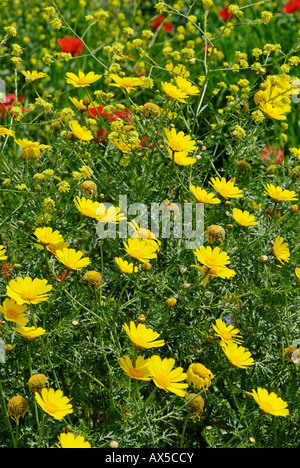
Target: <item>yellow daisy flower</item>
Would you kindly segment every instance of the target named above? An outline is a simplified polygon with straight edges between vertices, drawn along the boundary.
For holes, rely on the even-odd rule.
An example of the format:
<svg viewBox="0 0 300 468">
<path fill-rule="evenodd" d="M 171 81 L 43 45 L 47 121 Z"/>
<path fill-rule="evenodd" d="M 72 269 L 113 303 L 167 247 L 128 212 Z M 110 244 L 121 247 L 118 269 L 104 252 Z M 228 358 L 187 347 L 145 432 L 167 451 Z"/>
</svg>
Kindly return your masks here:
<svg viewBox="0 0 300 468">
<path fill-rule="evenodd" d="M 283 238 L 278 236 L 277 236 L 274 242 L 272 249 L 272 253 L 280 262 L 281 263 L 287 262 L 288 263 L 290 259 L 290 252 L 288 247 L 288 243 L 285 243 Z"/>
<path fill-rule="evenodd" d="M 158 356 L 155 355 L 150 357 L 148 363 L 148 368 L 152 377 L 154 383 L 157 387 L 166 391 L 167 392 L 171 392 L 180 397 L 185 397 L 186 393 L 187 383 L 182 383 L 182 381 L 186 379 L 187 375 L 188 374 L 184 373 L 182 367 L 173 368 L 175 364 L 175 360 L 172 358 L 168 358 L 162 359 Z"/>
<path fill-rule="evenodd" d="M 99 80 L 102 76 L 103 75 L 95 74 L 94 72 L 90 72 L 87 74 L 85 74 L 81 71 L 79 71 L 78 75 L 74 75 L 76 74 L 70 72 L 66 73 L 66 80 L 68 84 L 72 84 L 75 87 L 86 87 L 95 82 Z"/>
<path fill-rule="evenodd" d="M 223 251 L 217 246 L 213 248 L 213 250 L 211 246 L 204 247 L 206 246 L 202 246 L 195 250 L 194 253 L 198 261 L 207 267 L 210 268 L 224 267 L 230 263 L 230 259 L 227 253 Z"/>
<path fill-rule="evenodd" d="M 263 413 L 276 416 L 281 416 L 286 417 L 289 413 L 288 406 L 286 402 L 279 397 L 273 392 L 269 393 L 267 390 L 259 387 L 257 390 L 252 389 L 252 395 L 254 399 Z"/>
<path fill-rule="evenodd" d="M 174 80 L 175 80 L 176 85 L 179 89 L 185 93 L 190 96 L 196 95 L 200 93 L 199 89 L 188 80 L 187 79 L 182 77 L 183 76 L 175 76 Z"/>
<path fill-rule="evenodd" d="M 83 103 L 83 100 L 79 100 L 73 97 L 68 96 L 70 97 L 69 98 L 73 105 L 78 109 L 84 111 L 82 110 L 87 110 L 87 106 Z"/>
<path fill-rule="evenodd" d="M 204 287 L 206 287 L 210 277 L 219 277 L 223 279 L 235 277 L 236 273 L 233 269 L 221 266 L 217 266 L 212 268 L 208 268 L 207 266 L 190 265 L 193 267 L 197 268 L 201 271 L 202 275 L 202 282 Z"/>
<path fill-rule="evenodd" d="M 226 325 L 224 321 L 220 319 L 216 319 L 216 323 L 211 325 L 216 332 L 215 336 L 221 339 L 220 344 L 221 346 L 229 341 L 231 341 L 238 344 L 243 340 L 242 336 L 238 335 L 240 331 L 231 324 Z"/>
<path fill-rule="evenodd" d="M 6 260 L 7 258 L 8 257 L 4 254 L 6 254 L 6 250 L 4 246 L 2 245 L 0 245 L 0 260 Z"/>
<path fill-rule="evenodd" d="M 46 330 L 40 327 L 34 327 L 36 326 L 28 327 L 20 326 L 15 329 L 16 333 L 17 333 L 22 336 L 25 340 L 30 342 L 35 340 L 36 338 L 45 334 L 46 334 Z"/>
<path fill-rule="evenodd" d="M 257 225 L 257 223 L 254 216 L 252 215 L 247 211 L 243 211 L 237 208 L 233 208 L 233 212 L 232 213 L 235 220 L 239 226 L 244 227 Z"/>
<path fill-rule="evenodd" d="M 80 435 L 76 436 L 70 432 L 66 433 L 61 433 L 58 437 L 60 445 L 56 444 L 57 448 L 74 449 L 81 449 L 92 448 L 89 442 L 85 440 L 83 436 Z"/>
<path fill-rule="evenodd" d="M 104 204 L 98 204 L 98 206 L 96 212 L 96 220 L 103 224 L 116 224 L 121 220 L 127 219 L 125 215 L 121 212 L 119 207 L 112 206 L 108 206 L 107 210 Z"/>
<path fill-rule="evenodd" d="M 186 166 L 195 164 L 198 161 L 195 158 L 187 156 L 187 152 L 183 151 L 184 152 L 178 152 L 174 153 L 169 150 L 169 156 L 172 161 L 174 161 L 175 165 L 178 166 Z"/>
<path fill-rule="evenodd" d="M 191 139 L 190 135 L 185 135 L 183 131 L 180 131 L 177 133 L 175 128 L 171 128 L 171 130 L 167 129 L 164 130 L 165 136 L 165 140 L 171 153 L 183 152 L 187 153 L 192 152 L 196 149 L 196 141 Z"/>
<path fill-rule="evenodd" d="M 298 279 L 300 279 L 300 268 L 295 268 L 295 274 Z"/>
<path fill-rule="evenodd" d="M 87 266 L 91 263 L 90 259 L 87 257 L 83 257 L 83 253 L 80 251 L 76 251 L 75 249 L 65 248 L 61 249 L 63 250 L 56 250 L 54 254 L 57 259 L 64 265 L 67 270 L 81 270 L 81 269 L 86 267 Z"/>
<path fill-rule="evenodd" d="M 289 105 L 279 105 L 274 101 L 270 101 L 266 102 L 262 101 L 259 106 L 259 109 L 262 110 L 269 119 L 282 120 L 286 120 L 287 118 L 286 114 L 290 112 L 291 110 L 291 106 Z"/>
<path fill-rule="evenodd" d="M 94 202 L 90 199 L 85 199 L 87 198 L 83 197 L 80 199 L 78 196 L 73 200 L 76 207 L 83 217 L 92 218 L 96 219 L 98 215 L 96 215 L 99 204 L 98 202 Z"/>
<path fill-rule="evenodd" d="M 73 413 L 73 406 L 69 403 L 70 399 L 65 396 L 63 396 L 63 392 L 60 390 L 56 390 L 56 392 L 53 388 L 47 389 L 48 388 L 43 388 L 40 393 L 35 392 L 35 397 L 36 401 L 43 410 L 43 411 L 51 416 L 57 420 L 61 420 L 67 415 Z"/>
<path fill-rule="evenodd" d="M 29 321 L 29 319 L 27 318 L 29 314 L 25 314 L 26 309 L 27 311 L 27 306 L 16 304 L 15 300 L 7 298 L 0 307 L 0 311 L 4 316 L 5 320 L 10 321 L 16 323 L 21 326 L 26 326 Z"/>
<path fill-rule="evenodd" d="M 245 348 L 232 341 L 228 341 L 227 343 L 223 344 L 222 349 L 227 357 L 228 361 L 232 366 L 245 369 L 255 364 L 254 360 L 250 352 L 245 350 Z"/>
<path fill-rule="evenodd" d="M 214 177 L 216 178 L 211 178 L 210 185 L 217 191 L 219 195 L 226 199 L 231 198 L 236 198 L 243 197 L 243 191 L 238 188 L 238 187 L 234 185 L 234 181 L 231 180 L 227 181 L 223 176 L 220 180 L 220 178 Z"/>
<path fill-rule="evenodd" d="M 157 243 L 157 247 L 161 245 L 161 241 L 148 229 L 142 228 L 134 221 L 130 221 L 132 222 L 128 222 L 128 224 L 133 230 L 134 231 L 130 234 L 132 238 L 136 238 L 140 237 L 141 238 L 150 241 L 148 242 L 153 242 Z"/>
<path fill-rule="evenodd" d="M 22 73 L 25 77 L 26 84 L 27 83 L 29 83 L 37 81 L 37 80 L 48 76 L 46 73 L 42 72 L 38 72 L 37 70 L 33 70 L 32 72 L 28 71 L 22 71 Z"/>
<path fill-rule="evenodd" d="M 131 320 L 129 328 L 127 324 L 121 325 L 127 334 L 131 341 L 131 345 L 139 349 L 150 348 L 164 346 L 166 342 L 162 339 L 158 340 L 156 339 L 161 335 L 150 328 L 147 328 L 144 324 L 140 323 L 136 326 L 134 322 Z"/>
<path fill-rule="evenodd" d="M 110 83 L 110 86 L 113 86 L 118 87 L 124 89 L 128 94 L 138 86 L 143 84 L 143 82 L 140 78 L 136 77 L 120 77 L 115 74 L 112 74 L 108 77 L 111 78 L 114 82 L 115 83 Z"/>
<path fill-rule="evenodd" d="M 151 375 L 149 370 L 147 366 L 148 364 L 148 359 L 144 359 L 142 356 L 138 356 L 134 366 L 129 356 L 126 355 L 125 357 L 121 357 L 119 360 L 120 367 L 122 368 L 126 375 L 130 377 L 135 380 L 151 381 Z"/>
<path fill-rule="evenodd" d="M 281 188 L 283 187 L 277 186 L 276 187 L 272 184 L 267 184 L 267 185 L 263 187 L 265 188 L 265 192 L 264 193 L 268 195 L 273 201 L 278 202 L 289 201 L 298 200 L 298 199 L 295 192 L 293 191 L 285 190 Z"/>
<path fill-rule="evenodd" d="M 119 257 L 115 257 L 114 259 L 117 264 L 119 268 L 119 272 L 125 274 L 132 274 L 133 272 L 133 266 L 136 273 L 138 271 L 138 267 L 134 267 L 134 264 L 132 263 L 128 263 L 128 261 L 124 260 L 123 259 Z"/>
<path fill-rule="evenodd" d="M 81 126 L 78 121 L 72 120 L 69 124 L 70 129 L 75 137 L 79 140 L 88 141 L 89 141 L 95 138 L 94 137 L 90 130 L 85 126 Z"/>
<path fill-rule="evenodd" d="M 214 377 L 213 373 L 203 365 L 200 363 L 194 363 L 189 366 L 189 367 L 187 371 L 187 381 L 189 385 L 192 385 L 200 390 L 203 388 L 206 392 L 207 390 L 211 384 Z"/>
<path fill-rule="evenodd" d="M 45 147 L 45 145 L 38 143 L 40 142 L 35 142 L 25 139 L 15 139 L 15 142 L 23 149 L 22 152 L 22 157 L 27 160 L 31 157 L 38 158 L 41 156 L 41 152 Z"/>
<path fill-rule="evenodd" d="M 187 98 L 190 97 L 185 92 L 181 90 L 176 86 L 170 83 L 166 82 L 162 82 L 161 85 L 164 92 L 170 100 L 177 100 L 180 102 L 185 103 Z"/>
<path fill-rule="evenodd" d="M 196 187 L 192 184 L 189 188 L 193 194 L 196 199 L 197 203 L 213 204 L 217 204 L 221 203 L 221 199 L 215 198 L 215 194 L 209 193 L 205 190 L 199 187 Z"/>
<path fill-rule="evenodd" d="M 155 243 L 151 243 L 144 239 L 139 237 L 135 239 L 129 238 L 126 245 L 125 241 L 122 241 L 126 251 L 131 257 L 144 263 L 149 263 L 150 260 L 157 257 L 157 246 Z"/>
<path fill-rule="evenodd" d="M 8 129 L 4 127 L 0 127 L 0 139 L 1 137 L 12 136 L 14 139 L 15 137 L 15 132 L 12 130 Z"/>
<path fill-rule="evenodd" d="M 63 237 L 58 230 L 54 231 L 51 227 L 44 227 L 42 228 L 37 228 L 34 232 L 34 234 L 42 245 L 54 244 L 55 245 L 60 243 L 64 241 Z"/>
<path fill-rule="evenodd" d="M 29 276 L 24 278 L 20 277 L 15 280 L 10 280 L 9 284 L 6 287 L 7 295 L 13 299 L 18 303 L 16 304 L 22 305 L 26 303 L 31 304 L 37 304 L 41 302 L 45 301 L 49 298 L 49 294 L 46 294 L 52 289 L 52 285 L 48 284 L 46 279 L 40 279 L 36 278 L 32 280 Z"/>
</svg>

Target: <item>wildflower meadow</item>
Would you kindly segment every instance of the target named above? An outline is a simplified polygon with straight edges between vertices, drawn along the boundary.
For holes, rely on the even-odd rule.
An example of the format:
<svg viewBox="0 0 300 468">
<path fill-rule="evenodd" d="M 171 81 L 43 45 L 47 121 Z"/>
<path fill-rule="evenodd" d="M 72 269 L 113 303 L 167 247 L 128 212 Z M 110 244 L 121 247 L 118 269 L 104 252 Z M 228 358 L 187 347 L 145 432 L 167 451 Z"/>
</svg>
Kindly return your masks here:
<svg viewBox="0 0 300 468">
<path fill-rule="evenodd" d="M 115 457 L 125 449 L 175 450 L 180 454 L 203 448 L 299 448 L 300 336 L 299 295 L 300 288 L 299 221 L 300 142 L 299 137 L 300 97 L 300 0 L 266 1 L 180 0 L 172 2 L 144 0 L 2 0 L 0 8 L 0 398 L 0 448 L 102 448 Z"/>
</svg>

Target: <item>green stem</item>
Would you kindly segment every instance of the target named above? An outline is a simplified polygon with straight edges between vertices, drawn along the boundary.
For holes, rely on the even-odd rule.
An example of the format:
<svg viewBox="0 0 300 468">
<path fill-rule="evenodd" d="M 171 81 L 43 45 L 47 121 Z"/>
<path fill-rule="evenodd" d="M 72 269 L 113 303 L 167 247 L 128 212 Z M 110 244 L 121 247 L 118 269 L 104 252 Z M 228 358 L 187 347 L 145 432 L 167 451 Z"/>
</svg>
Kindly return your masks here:
<svg viewBox="0 0 300 468">
<path fill-rule="evenodd" d="M 1 379 L 0 377 L 0 394 L 2 402 L 2 408 L 3 410 L 5 423 L 7 428 L 9 432 L 14 446 L 15 446 L 15 439 L 14 435 L 10 421 L 7 409 L 7 407 L 3 391 Z"/>
</svg>

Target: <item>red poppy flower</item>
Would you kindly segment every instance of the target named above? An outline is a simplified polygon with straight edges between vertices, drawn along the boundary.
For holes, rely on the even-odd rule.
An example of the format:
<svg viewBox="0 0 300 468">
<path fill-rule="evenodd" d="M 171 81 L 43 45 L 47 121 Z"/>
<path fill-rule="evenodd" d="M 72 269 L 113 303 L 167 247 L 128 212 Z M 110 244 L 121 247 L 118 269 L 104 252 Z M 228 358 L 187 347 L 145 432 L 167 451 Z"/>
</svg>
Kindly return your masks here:
<svg viewBox="0 0 300 468">
<path fill-rule="evenodd" d="M 93 118 L 98 118 L 100 116 L 110 121 L 114 121 L 118 119 L 125 120 L 128 124 L 132 124 L 133 120 L 130 109 L 126 108 L 121 111 L 113 109 L 111 113 L 107 112 L 103 112 L 103 106 L 99 105 L 97 108 L 91 107 L 85 112 Z M 95 144 L 105 143 L 105 136 L 107 132 L 103 129 L 96 130 Z"/>
<path fill-rule="evenodd" d="M 160 24 L 164 22 L 165 18 L 162 14 L 151 20 L 151 26 L 152 30 L 156 30 L 160 25 Z M 163 24 L 163 29 L 167 32 L 171 31 L 173 28 L 173 24 L 171 23 L 166 23 L 168 24 Z"/>
<path fill-rule="evenodd" d="M 292 0 L 288 2 L 287 2 L 285 6 L 284 6 L 282 11 L 285 13 L 293 14 L 296 10 L 300 9 L 300 0 Z"/>
<path fill-rule="evenodd" d="M 105 136 L 107 132 L 103 129 L 100 129 L 96 131 L 96 137 L 94 141 L 95 144 L 104 144 L 105 142 Z"/>
<path fill-rule="evenodd" d="M 57 39 L 57 43 L 59 44 L 61 48 L 61 52 L 68 53 L 73 54 L 71 55 L 75 57 L 78 56 L 82 53 L 84 46 L 83 42 L 79 39 L 75 37 L 69 36 L 70 37 L 65 37 L 61 39 Z"/>
<path fill-rule="evenodd" d="M 224 8 L 219 11 L 219 17 L 226 21 L 230 19 L 230 18 L 232 19 L 234 15 L 231 13 L 230 13 L 228 8 Z"/>
<path fill-rule="evenodd" d="M 11 115 L 11 110 L 13 106 L 13 103 L 17 101 L 21 103 L 24 99 L 24 95 L 23 95 L 18 98 L 13 94 L 9 93 L 11 94 L 4 95 L 1 99 L 0 104 L 0 118 L 4 118 L 7 112 Z M 21 107 L 21 108 L 23 112 L 27 112 L 26 108 Z"/>
<path fill-rule="evenodd" d="M 282 164 L 284 158 L 284 154 L 283 151 L 276 147 L 272 146 L 266 146 L 262 152 L 261 155 L 261 159 L 269 163 L 274 164 Z"/>
</svg>

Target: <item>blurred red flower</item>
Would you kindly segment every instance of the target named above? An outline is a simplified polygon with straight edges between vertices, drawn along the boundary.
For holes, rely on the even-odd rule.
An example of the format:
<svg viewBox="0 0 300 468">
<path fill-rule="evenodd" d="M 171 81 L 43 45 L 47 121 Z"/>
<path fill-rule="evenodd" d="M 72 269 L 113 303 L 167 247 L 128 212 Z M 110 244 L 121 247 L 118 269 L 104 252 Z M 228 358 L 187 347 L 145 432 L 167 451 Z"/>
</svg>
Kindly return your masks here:
<svg viewBox="0 0 300 468">
<path fill-rule="evenodd" d="M 284 154 L 283 151 L 278 148 L 274 146 L 266 146 L 262 152 L 261 155 L 261 159 L 269 163 L 269 162 L 273 164 L 282 164 L 284 158 Z"/>
<path fill-rule="evenodd" d="M 59 44 L 61 48 L 61 52 L 68 53 L 73 54 L 71 55 L 75 57 L 78 56 L 82 53 L 84 46 L 83 42 L 79 39 L 75 37 L 69 36 L 70 37 L 65 37 L 61 39 L 57 39 L 57 43 Z"/>
<path fill-rule="evenodd" d="M 296 10 L 300 9 L 300 0 L 292 0 L 288 2 L 287 2 L 285 6 L 284 6 L 282 11 L 285 13 L 289 13 L 291 14 L 295 12 Z"/>
<path fill-rule="evenodd" d="M 24 98 L 24 94 L 18 98 L 13 94 L 7 94 L 2 97 L 0 101 L 0 118 L 4 118 L 7 112 L 11 115 L 11 111 L 14 102 L 22 102 Z M 27 112 L 26 108 L 21 107 L 21 108 L 23 112 Z"/>
<path fill-rule="evenodd" d="M 151 24 L 152 30 L 156 30 L 160 25 L 162 23 L 163 23 L 166 18 L 162 15 L 160 15 L 153 19 L 152 18 Z M 163 29 L 167 32 L 171 31 L 173 28 L 173 24 L 171 23 L 166 23 L 168 24 L 163 24 Z"/>
<path fill-rule="evenodd" d="M 110 112 L 103 112 L 104 107 L 100 105 L 97 108 L 91 107 L 85 112 L 93 118 L 99 118 L 100 116 L 110 121 L 114 121 L 118 119 L 125 120 L 128 124 L 132 124 L 133 120 L 130 109 L 126 108 L 123 110 L 113 110 L 109 113 Z M 96 137 L 94 141 L 95 143 L 99 143 L 105 144 L 105 136 L 107 132 L 103 129 L 96 130 Z"/>
<path fill-rule="evenodd" d="M 219 11 L 219 17 L 226 21 L 230 19 L 231 17 L 231 19 L 235 16 L 231 13 L 230 13 L 228 8 L 224 8 Z"/>
<path fill-rule="evenodd" d="M 12 265 L 13 264 L 2 264 L 1 270 L 1 274 L 4 278 L 6 275 L 9 279 L 14 273 L 14 269 Z"/>
</svg>

